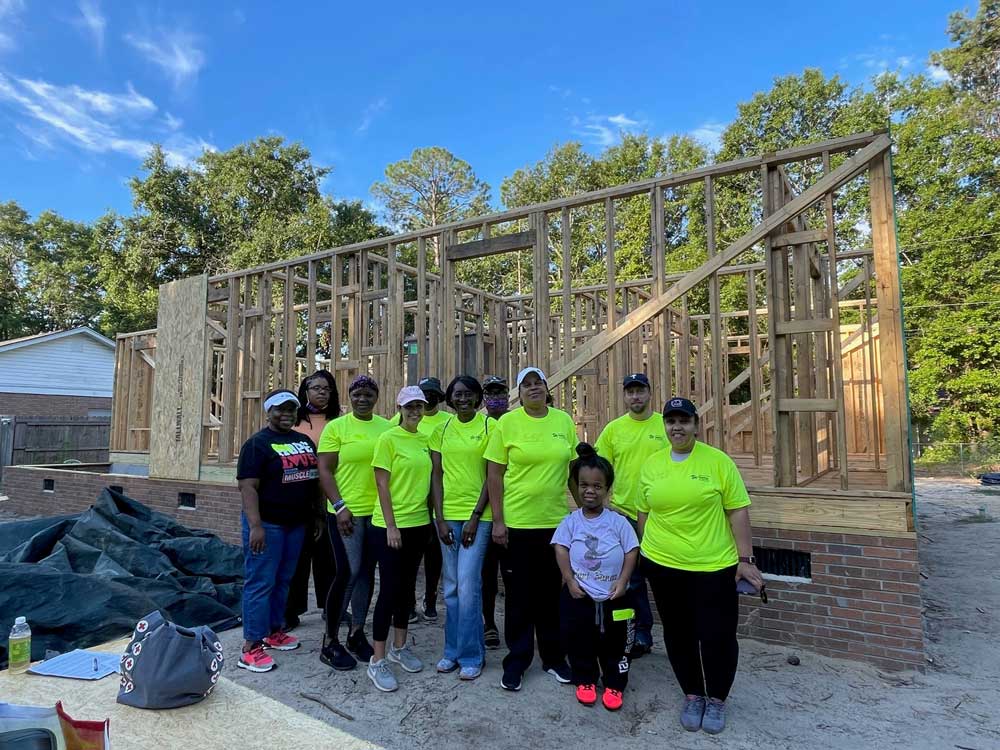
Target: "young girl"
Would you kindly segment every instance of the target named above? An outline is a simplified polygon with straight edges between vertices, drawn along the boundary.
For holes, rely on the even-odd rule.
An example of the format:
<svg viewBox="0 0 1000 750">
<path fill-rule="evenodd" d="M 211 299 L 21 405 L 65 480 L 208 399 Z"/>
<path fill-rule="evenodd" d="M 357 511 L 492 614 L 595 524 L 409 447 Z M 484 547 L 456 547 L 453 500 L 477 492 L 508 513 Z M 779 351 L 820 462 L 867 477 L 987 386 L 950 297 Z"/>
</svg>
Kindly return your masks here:
<svg viewBox="0 0 1000 750">
<path fill-rule="evenodd" d="M 578 702 L 588 706 L 596 704 L 598 671 L 605 687 L 601 703 L 612 712 L 621 708 L 630 665 L 629 654 L 634 636 L 634 613 L 627 590 L 630 577 L 637 561 L 639 544 L 636 534 L 624 516 L 606 509 L 605 503 L 614 479 L 614 470 L 607 460 L 597 455 L 593 447 L 581 442 L 576 448 L 579 458 L 570 464 L 570 482 L 578 486 L 580 508 L 564 519 L 555 531 L 552 542 L 564 584 L 560 599 L 561 623 Z"/>
</svg>

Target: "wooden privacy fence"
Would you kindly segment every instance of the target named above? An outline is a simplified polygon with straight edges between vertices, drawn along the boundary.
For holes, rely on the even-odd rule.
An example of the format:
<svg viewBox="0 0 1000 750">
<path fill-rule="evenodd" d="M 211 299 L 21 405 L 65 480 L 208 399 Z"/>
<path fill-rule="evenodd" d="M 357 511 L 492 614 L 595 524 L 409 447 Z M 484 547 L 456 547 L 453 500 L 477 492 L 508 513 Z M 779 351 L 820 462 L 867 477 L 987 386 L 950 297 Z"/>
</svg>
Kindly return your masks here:
<svg viewBox="0 0 1000 750">
<path fill-rule="evenodd" d="M 0 474 L 4 466 L 63 463 L 68 462 L 91 463 L 104 463 L 108 461 L 111 421 L 106 418 L 60 418 L 13 416 L 0 416 Z"/>
<path fill-rule="evenodd" d="M 621 377 L 634 370 L 650 373 L 657 405 L 674 393 L 692 397 L 700 406 L 703 439 L 734 454 L 758 485 L 801 487 L 818 482 L 903 492 L 910 490 L 904 365 L 888 135 L 864 133 L 339 248 L 231 273 L 172 282 L 161 289 L 158 331 L 119 336 L 113 443 L 118 451 L 150 451 L 155 476 L 198 479 L 199 466 L 231 466 L 242 443 L 262 423 L 262 396 L 275 386 L 295 389 L 302 376 L 320 367 L 333 372 L 345 402 L 347 383 L 358 373 L 372 373 L 382 386 L 381 410 L 390 413 L 396 389 L 424 375 L 495 374 L 511 378 L 528 363 L 545 369 L 557 405 L 573 414 L 582 437 L 593 440 L 605 423 L 622 412 Z M 460 263 L 513 253 L 530 259 L 531 293 L 505 296 L 457 282 Z M 838 216 L 848 195 L 867 194 L 867 215 L 853 221 L 871 228 L 865 245 L 838 237 Z M 719 216 L 719 196 L 742 194 L 751 228 L 739 236 Z M 583 245 L 602 260 L 607 274 L 599 280 L 574 278 L 573 258 Z M 705 241 L 687 262 L 672 238 L 693 223 L 704 227 Z M 626 277 L 616 257 L 639 234 L 645 273 Z M 687 189 L 688 201 L 679 211 L 676 198 Z"/>
</svg>

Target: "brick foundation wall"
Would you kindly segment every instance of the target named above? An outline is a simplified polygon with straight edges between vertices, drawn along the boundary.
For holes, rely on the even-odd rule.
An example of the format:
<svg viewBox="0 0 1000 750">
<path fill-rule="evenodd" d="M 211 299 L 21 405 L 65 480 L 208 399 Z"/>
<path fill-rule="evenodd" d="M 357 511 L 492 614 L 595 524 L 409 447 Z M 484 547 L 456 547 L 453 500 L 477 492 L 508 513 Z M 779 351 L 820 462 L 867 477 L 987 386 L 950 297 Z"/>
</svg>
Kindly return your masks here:
<svg viewBox="0 0 1000 750">
<path fill-rule="evenodd" d="M 240 521 L 241 500 L 237 486 L 205 482 L 152 479 L 145 477 L 105 473 L 109 467 L 105 464 L 80 467 L 73 471 L 47 467 L 5 466 L 0 494 L 9 496 L 0 506 L 3 510 L 22 516 L 41 516 L 80 512 L 90 507 L 106 486 L 119 486 L 126 495 L 158 511 L 171 516 L 187 527 L 210 530 L 229 543 L 241 544 Z M 195 494 L 196 509 L 178 508 L 178 495 L 182 492 Z M 54 482 L 53 491 L 44 491 L 43 486 L 46 478 Z"/>
<path fill-rule="evenodd" d="M 754 528 L 754 547 L 796 550 L 811 553 L 811 582 L 796 583 L 776 580 L 767 580 L 768 604 L 763 606 L 757 598 L 741 597 L 740 634 L 756 639 L 803 648 L 831 656 L 849 658 L 892 670 L 924 668 L 925 658 L 917 542 L 914 537 L 873 536 L 778 529 Z"/>
<path fill-rule="evenodd" d="M 922 669 L 925 662 L 916 538 L 891 537 L 755 528 L 754 547 L 795 550 L 811 554 L 811 580 L 807 582 L 767 581 L 769 603 L 763 606 L 757 598 L 741 597 L 740 632 L 742 636 L 864 662 L 889 670 Z M 10 496 L 0 509 L 27 516 L 49 515 L 86 510 L 105 486 L 120 485 L 125 494 L 191 527 L 210 530 L 229 542 L 239 544 L 240 495 L 234 484 L 165 480 L 106 473 L 108 465 L 96 465 L 79 472 L 45 467 L 10 467 L 4 470 L 2 494 Z M 197 509 L 178 509 L 178 492 L 194 492 Z M 42 490 L 45 478 L 55 481 L 52 493 Z"/>
<path fill-rule="evenodd" d="M 27 394 L 0 392 L 0 414 L 5 415 L 41 417 L 87 417 L 89 409 L 111 409 L 112 399 L 99 397 Z"/>
</svg>

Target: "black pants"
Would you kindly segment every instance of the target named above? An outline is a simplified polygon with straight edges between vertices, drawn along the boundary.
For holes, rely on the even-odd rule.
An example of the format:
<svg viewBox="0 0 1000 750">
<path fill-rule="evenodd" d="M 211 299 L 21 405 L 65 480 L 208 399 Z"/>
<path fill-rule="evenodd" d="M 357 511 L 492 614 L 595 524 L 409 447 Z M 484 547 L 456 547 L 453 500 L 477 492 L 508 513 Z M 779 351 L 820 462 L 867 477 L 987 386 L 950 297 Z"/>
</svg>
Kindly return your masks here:
<svg viewBox="0 0 1000 750">
<path fill-rule="evenodd" d="M 524 674 L 533 659 L 535 637 L 543 667 L 564 664 L 565 652 L 561 638 L 559 620 L 559 592 L 561 585 L 561 576 L 551 544 L 553 529 L 508 529 L 508 545 L 502 556 L 501 567 L 505 589 L 505 623 L 504 632 L 508 653 L 502 661 L 505 672 Z"/>
<path fill-rule="evenodd" d="M 374 610 L 372 634 L 375 641 L 387 641 L 390 625 L 398 629 L 406 629 L 414 597 L 414 593 L 421 555 L 426 547 L 426 542 L 431 526 L 426 525 L 401 529 L 402 546 L 399 550 L 388 546 L 386 529 L 372 526 L 369 531 L 372 536 L 372 548 L 375 554 L 379 573 L 379 591 Z"/>
<path fill-rule="evenodd" d="M 442 573 L 443 559 L 439 539 L 432 526 L 432 532 L 428 534 L 428 540 L 424 549 L 421 553 L 424 567 L 425 581 L 425 587 L 424 602 L 425 606 L 435 604 Z M 416 597 L 414 592 L 410 608 L 412 612 L 416 609 Z M 418 569 L 420 563 L 418 558 Z"/>
<path fill-rule="evenodd" d="M 294 575 L 290 584 L 285 613 L 286 622 L 293 616 L 297 617 L 308 610 L 308 592 L 310 573 L 312 573 L 317 606 L 323 609 L 334 577 L 335 569 L 334 559 L 330 552 L 330 541 L 326 529 L 317 541 L 314 537 L 313 526 L 308 523 L 303 545 Z"/>
<path fill-rule="evenodd" d="M 663 624 L 666 648 L 671 665 L 682 690 L 689 695 L 706 696 L 720 700 L 726 700 L 733 683 L 738 665 L 739 648 L 736 635 L 738 619 L 738 596 L 735 583 L 736 566 L 712 572 L 693 572 L 662 566 L 642 556 L 641 563 Z"/>
<path fill-rule="evenodd" d="M 588 596 L 581 599 L 573 598 L 567 587 L 563 585 L 560 596 L 561 627 L 573 676 L 573 683 L 577 685 L 596 685 L 600 676 L 606 688 L 623 691 L 627 685 L 630 662 L 629 653 L 632 648 L 635 632 L 635 616 L 622 620 L 615 620 L 614 612 L 633 608 L 630 594 L 614 600 L 596 602 Z"/>
<path fill-rule="evenodd" d="M 488 544 L 482 570 L 482 608 L 485 627 L 491 627 L 496 628 L 495 613 L 495 604 L 499 589 L 498 582 L 500 559 L 503 548 L 490 540 Z"/>
</svg>

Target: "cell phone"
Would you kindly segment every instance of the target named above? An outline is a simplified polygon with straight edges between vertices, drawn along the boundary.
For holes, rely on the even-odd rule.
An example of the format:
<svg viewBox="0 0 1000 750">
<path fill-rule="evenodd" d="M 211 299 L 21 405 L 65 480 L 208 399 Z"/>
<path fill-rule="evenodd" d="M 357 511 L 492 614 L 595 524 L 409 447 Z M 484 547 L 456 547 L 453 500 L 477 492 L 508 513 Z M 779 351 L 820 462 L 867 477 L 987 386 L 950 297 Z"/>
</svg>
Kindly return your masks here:
<svg viewBox="0 0 1000 750">
<path fill-rule="evenodd" d="M 737 581 L 736 587 L 738 594 L 749 595 L 759 595 L 762 603 L 767 605 L 768 601 L 765 585 L 762 585 L 759 590 L 748 581 L 742 578 Z"/>
</svg>

